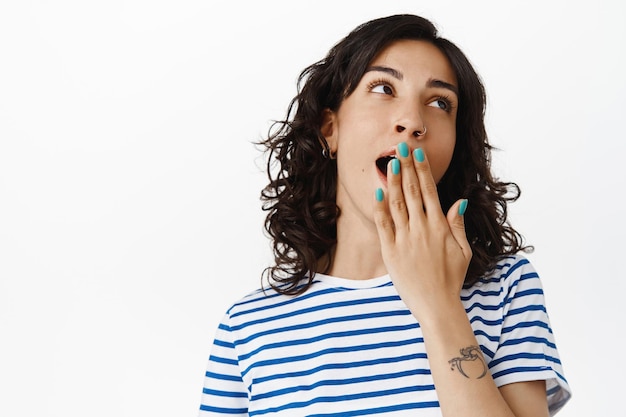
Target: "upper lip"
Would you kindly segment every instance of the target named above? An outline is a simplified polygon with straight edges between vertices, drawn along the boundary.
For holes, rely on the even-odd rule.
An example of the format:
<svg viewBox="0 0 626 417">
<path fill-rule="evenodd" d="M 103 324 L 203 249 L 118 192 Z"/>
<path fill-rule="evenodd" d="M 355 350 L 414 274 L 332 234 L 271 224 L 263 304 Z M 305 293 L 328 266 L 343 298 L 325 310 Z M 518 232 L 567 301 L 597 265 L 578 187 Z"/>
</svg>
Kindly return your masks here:
<svg viewBox="0 0 626 417">
<path fill-rule="evenodd" d="M 388 151 L 383 152 L 379 155 L 377 159 L 379 159 L 385 157 L 390 157 L 388 156 L 396 157 L 396 149 L 394 146 L 393 148 L 386 150 Z"/>
</svg>

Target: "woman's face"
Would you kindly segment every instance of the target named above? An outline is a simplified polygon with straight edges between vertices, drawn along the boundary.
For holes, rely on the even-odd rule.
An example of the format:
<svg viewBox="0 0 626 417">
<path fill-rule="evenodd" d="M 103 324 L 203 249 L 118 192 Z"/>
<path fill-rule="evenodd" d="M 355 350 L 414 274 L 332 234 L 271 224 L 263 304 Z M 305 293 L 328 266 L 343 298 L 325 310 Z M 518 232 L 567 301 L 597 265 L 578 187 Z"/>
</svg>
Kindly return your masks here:
<svg viewBox="0 0 626 417">
<path fill-rule="evenodd" d="M 450 164 L 456 141 L 456 117 L 458 105 L 457 80 L 447 58 L 430 42 L 411 40 L 395 41 L 380 52 L 373 60 L 354 91 L 342 103 L 337 112 L 326 111 L 321 129 L 331 148 L 337 154 L 337 202 L 343 217 L 352 213 L 371 221 L 373 217 L 372 204 L 375 189 L 379 187 L 386 188 L 386 177 L 381 158 L 395 155 L 397 143 L 406 142 L 411 152 L 420 146 L 427 155 L 435 181 L 439 182 Z M 414 132 L 426 130 L 425 135 L 415 136 Z"/>
</svg>

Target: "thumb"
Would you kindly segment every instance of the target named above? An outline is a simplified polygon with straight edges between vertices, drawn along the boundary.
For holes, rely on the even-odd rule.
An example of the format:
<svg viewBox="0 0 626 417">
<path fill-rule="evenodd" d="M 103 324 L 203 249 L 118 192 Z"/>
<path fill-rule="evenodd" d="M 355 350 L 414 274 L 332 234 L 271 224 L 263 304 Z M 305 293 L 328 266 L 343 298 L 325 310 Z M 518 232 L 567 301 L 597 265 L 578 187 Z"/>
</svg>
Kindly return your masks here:
<svg viewBox="0 0 626 417">
<path fill-rule="evenodd" d="M 451 206 L 447 214 L 446 218 L 450 228 L 450 230 L 454 238 L 460 246 L 467 259 L 471 258 L 471 249 L 466 235 L 465 228 L 464 215 L 468 206 L 468 199 L 460 199 Z"/>
</svg>

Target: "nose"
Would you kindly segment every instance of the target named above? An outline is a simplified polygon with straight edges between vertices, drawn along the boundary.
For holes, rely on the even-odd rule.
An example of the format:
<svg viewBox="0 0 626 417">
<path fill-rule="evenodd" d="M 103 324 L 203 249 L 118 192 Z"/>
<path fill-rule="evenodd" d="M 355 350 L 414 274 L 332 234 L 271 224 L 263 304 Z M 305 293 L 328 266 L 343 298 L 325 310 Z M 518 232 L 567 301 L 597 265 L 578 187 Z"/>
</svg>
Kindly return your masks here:
<svg viewBox="0 0 626 417">
<path fill-rule="evenodd" d="M 412 103 L 404 108 L 404 112 L 400 115 L 402 116 L 395 121 L 395 131 L 398 133 L 404 133 L 416 138 L 423 136 L 426 132 L 426 127 L 419 111 L 414 107 L 416 106 Z M 413 111 L 408 111 L 406 110 L 413 108 Z"/>
<path fill-rule="evenodd" d="M 418 137 L 422 136 L 426 133 L 427 129 L 425 125 L 423 123 L 421 129 L 416 129 L 409 133 L 414 137 Z M 401 133 L 408 129 L 402 125 L 397 123 L 396 128 L 397 133 Z"/>
</svg>

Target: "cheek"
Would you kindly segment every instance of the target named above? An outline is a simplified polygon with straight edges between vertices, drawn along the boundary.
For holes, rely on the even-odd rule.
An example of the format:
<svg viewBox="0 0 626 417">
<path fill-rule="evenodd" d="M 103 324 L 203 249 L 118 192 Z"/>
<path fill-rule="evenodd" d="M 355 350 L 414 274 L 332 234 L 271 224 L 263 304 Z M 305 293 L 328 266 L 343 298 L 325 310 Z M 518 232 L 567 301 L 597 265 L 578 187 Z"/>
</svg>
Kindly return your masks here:
<svg viewBox="0 0 626 417">
<path fill-rule="evenodd" d="M 427 150 L 432 173 L 435 181 L 437 184 L 439 182 L 449 167 L 454 152 L 455 144 L 455 139 L 454 135 L 450 137 L 439 141 Z"/>
<path fill-rule="evenodd" d="M 360 147 L 366 147 L 379 144 L 381 139 L 387 138 L 391 116 L 386 109 L 374 106 L 360 105 L 362 106 L 356 106 L 351 103 L 345 103 L 339 110 L 337 122 L 339 136 L 337 144 L 339 148 L 344 148 L 348 152 L 353 151 L 349 148 Z"/>
</svg>

